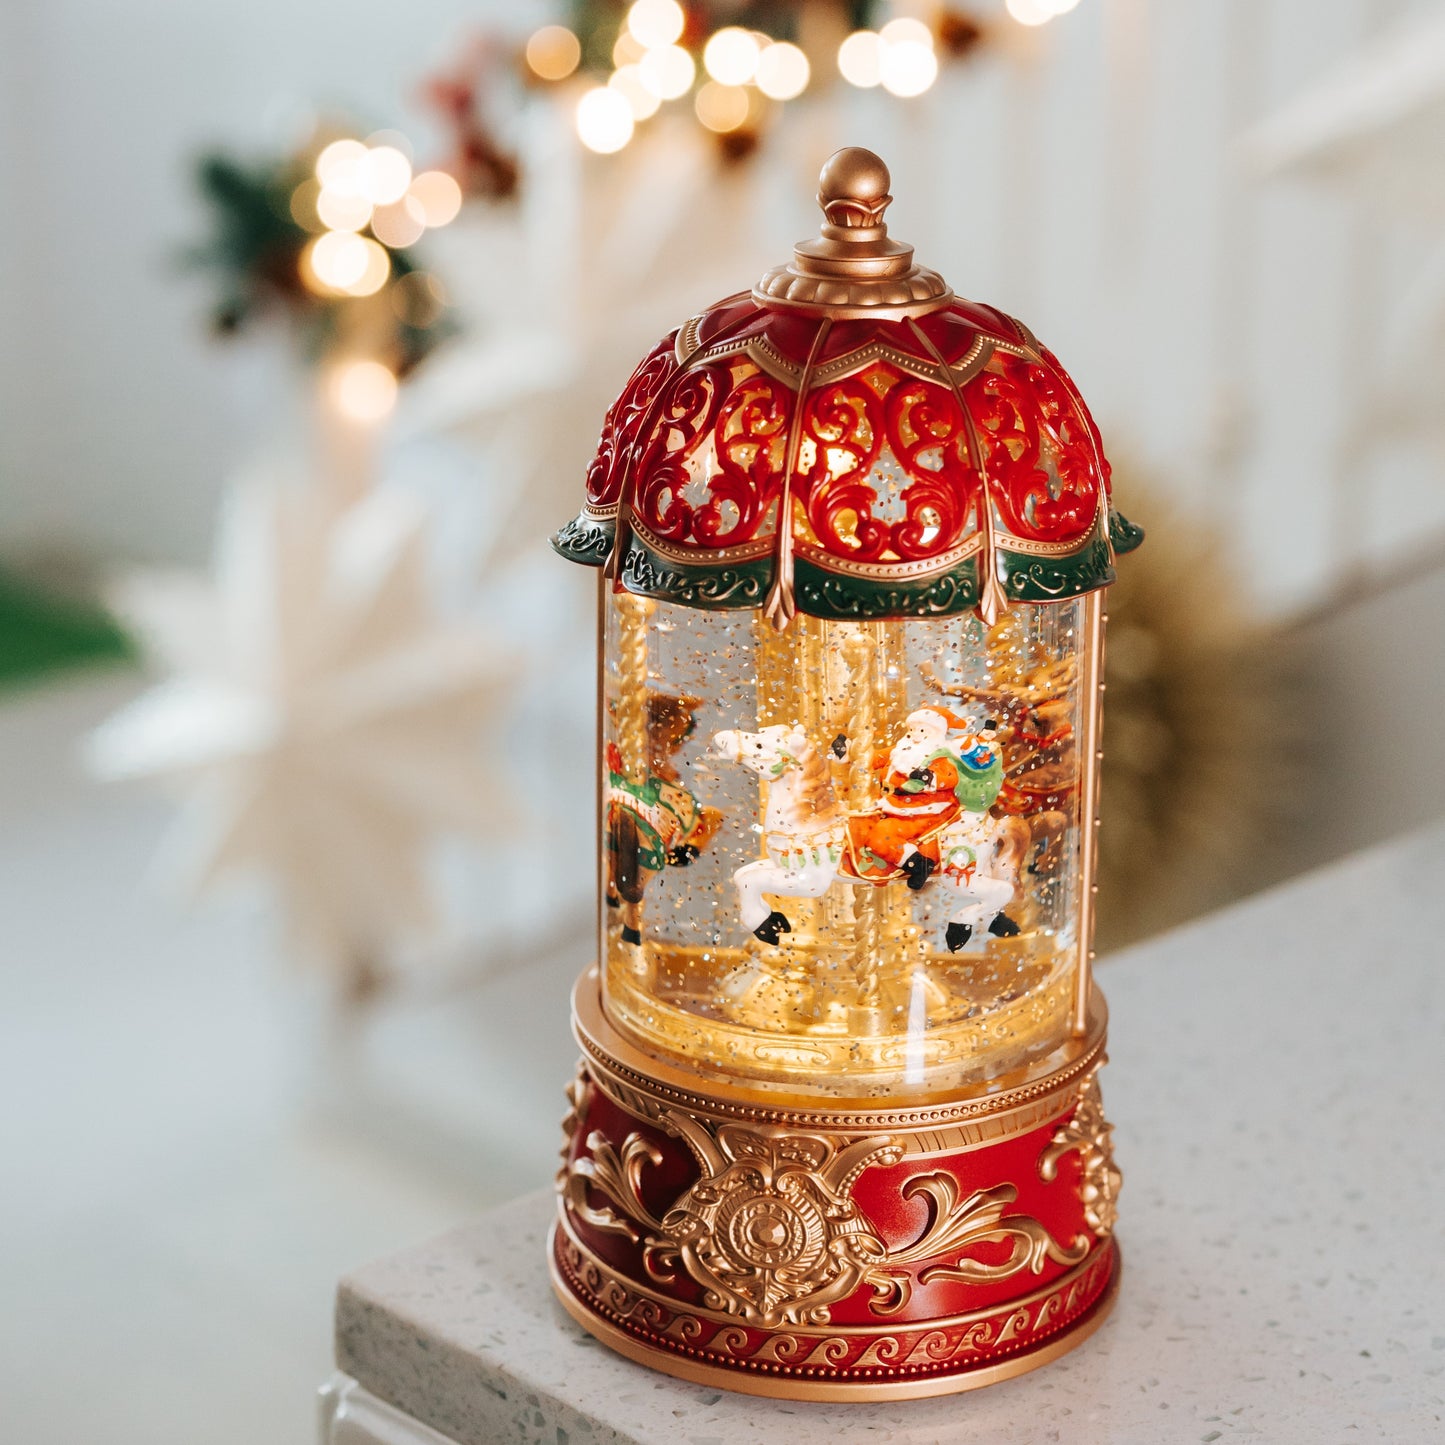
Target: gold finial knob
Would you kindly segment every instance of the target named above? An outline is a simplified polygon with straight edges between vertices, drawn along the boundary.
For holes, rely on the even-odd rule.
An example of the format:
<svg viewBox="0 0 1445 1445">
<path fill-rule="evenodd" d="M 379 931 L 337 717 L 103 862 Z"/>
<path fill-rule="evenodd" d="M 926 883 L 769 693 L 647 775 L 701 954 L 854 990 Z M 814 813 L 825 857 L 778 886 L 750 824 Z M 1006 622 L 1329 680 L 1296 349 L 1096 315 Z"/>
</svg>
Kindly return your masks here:
<svg viewBox="0 0 1445 1445">
<path fill-rule="evenodd" d="M 874 153 L 861 147 L 848 147 L 835 152 L 823 166 L 819 181 L 818 202 L 830 224 L 842 228 L 876 227 L 882 224 L 882 214 L 893 198 L 889 195 L 890 175 L 886 164 Z"/>
<path fill-rule="evenodd" d="M 891 201 L 889 170 L 880 157 L 865 148 L 851 147 L 834 152 L 821 169 L 817 199 L 826 219 L 817 237 L 796 244 L 792 264 L 775 268 L 762 278 L 752 293 L 759 300 L 824 312 L 834 317 L 873 315 L 918 315 L 946 304 L 952 295 L 943 278 L 913 262 L 913 247 L 890 238 L 882 215 Z"/>
</svg>

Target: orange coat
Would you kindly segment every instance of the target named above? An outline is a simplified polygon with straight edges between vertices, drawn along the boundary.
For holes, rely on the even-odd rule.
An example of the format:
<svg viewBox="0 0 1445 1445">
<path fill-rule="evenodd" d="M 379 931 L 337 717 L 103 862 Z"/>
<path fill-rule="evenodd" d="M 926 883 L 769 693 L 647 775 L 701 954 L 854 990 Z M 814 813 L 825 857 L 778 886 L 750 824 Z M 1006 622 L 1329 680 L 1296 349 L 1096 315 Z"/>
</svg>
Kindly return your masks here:
<svg viewBox="0 0 1445 1445">
<path fill-rule="evenodd" d="M 936 755 L 923 766 L 929 777 L 924 781 L 889 766 L 890 750 L 879 750 L 871 765 L 879 778 L 880 800 L 877 811 L 849 819 L 849 862 L 856 877 L 885 878 L 897 872 L 909 847 L 939 863 L 938 834 L 963 812 L 957 793 L 960 781 L 959 769 L 949 755 Z"/>
</svg>

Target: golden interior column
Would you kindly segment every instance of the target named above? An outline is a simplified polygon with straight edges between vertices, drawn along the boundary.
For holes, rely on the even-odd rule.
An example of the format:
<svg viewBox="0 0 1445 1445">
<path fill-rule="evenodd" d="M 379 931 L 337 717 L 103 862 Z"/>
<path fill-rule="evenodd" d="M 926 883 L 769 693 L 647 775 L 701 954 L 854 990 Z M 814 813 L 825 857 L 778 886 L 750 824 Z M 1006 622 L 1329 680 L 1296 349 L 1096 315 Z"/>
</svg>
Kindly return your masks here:
<svg viewBox="0 0 1445 1445">
<path fill-rule="evenodd" d="M 621 755 L 623 772 L 629 784 L 639 788 L 646 784 L 650 769 L 651 751 L 648 723 L 648 655 L 649 623 L 656 606 L 653 600 L 622 592 L 614 598 L 620 617 L 619 662 L 615 722 L 618 750 Z M 619 910 L 624 926 L 641 932 L 642 903 L 622 899 Z M 648 944 L 636 944 L 641 974 L 647 973 Z"/>
<path fill-rule="evenodd" d="M 876 641 L 865 624 L 843 638 L 840 649 L 847 668 L 849 710 L 843 729 L 850 748 L 848 808 L 851 813 L 866 812 L 872 805 L 872 759 L 877 742 L 875 686 Z M 881 951 L 883 940 L 883 888 L 855 887 L 851 889 L 853 943 L 851 965 L 855 990 L 849 1015 L 850 1031 L 872 1033 L 879 1031 Z"/>
</svg>

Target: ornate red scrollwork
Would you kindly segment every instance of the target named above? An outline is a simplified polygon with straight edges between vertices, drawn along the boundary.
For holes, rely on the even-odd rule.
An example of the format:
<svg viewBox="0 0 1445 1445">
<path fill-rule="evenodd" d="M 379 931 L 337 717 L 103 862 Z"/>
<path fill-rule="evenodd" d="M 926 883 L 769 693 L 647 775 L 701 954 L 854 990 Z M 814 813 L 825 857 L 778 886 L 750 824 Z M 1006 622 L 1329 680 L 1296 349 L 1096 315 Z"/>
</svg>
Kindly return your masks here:
<svg viewBox="0 0 1445 1445">
<path fill-rule="evenodd" d="M 917 378 L 900 378 L 887 394 L 885 409 L 888 442 L 909 480 L 902 496 L 906 517 L 892 527 L 892 545 L 899 558 L 914 560 L 942 554 L 963 540 L 965 527 L 979 495 L 979 477 L 970 455 L 966 423 L 952 390 Z"/>
<path fill-rule="evenodd" d="M 815 534 L 827 551 L 871 562 L 886 553 L 892 535 L 889 524 L 872 516 L 877 494 L 868 476 L 879 456 L 883 442 L 881 407 L 877 393 L 860 379 L 852 378 L 819 388 L 808 397 L 802 420 L 803 436 L 812 442 L 813 460 L 797 480 L 799 496 Z"/>
<path fill-rule="evenodd" d="M 659 395 L 658 412 L 650 433 L 640 445 L 640 455 L 635 468 L 636 490 L 632 505 L 647 527 L 660 537 L 678 541 L 696 541 L 695 520 L 698 509 L 683 494 L 692 479 L 687 463 L 700 438 L 713 427 L 731 385 L 731 374 L 726 365 L 708 365 L 672 376 Z"/>
<path fill-rule="evenodd" d="M 754 371 L 737 382 L 720 411 L 714 431 L 715 468 L 708 480 L 708 500 L 699 509 L 694 523 L 697 542 L 705 546 L 729 546 L 753 540 L 781 488 L 793 394 L 773 377 Z"/>
<path fill-rule="evenodd" d="M 1105 496 L 1111 495 L 1112 468 L 1105 451 L 1102 436 L 1094 419 L 1073 381 L 1056 357 L 1048 348 L 1040 346 L 1039 353 L 1046 365 L 1072 401 L 1075 410 L 1081 419 L 1092 448 L 1094 461 L 1101 473 Z"/>
<path fill-rule="evenodd" d="M 1001 352 L 964 389 L 964 396 L 979 434 L 991 497 L 1008 531 L 1019 538 L 1055 543 L 1075 542 L 1085 537 L 1097 514 L 1101 479 L 1089 427 L 1070 391 L 1050 366 Z"/>
<path fill-rule="evenodd" d="M 1095 523 L 1109 482 L 1098 434 L 1071 381 L 1048 352 L 998 347 L 983 369 L 962 385 L 963 409 L 947 378 L 935 375 L 936 358 L 916 372 L 882 360 L 815 388 L 801 403 L 793 524 L 826 555 L 851 562 L 911 564 L 956 550 L 986 520 L 979 509 L 986 494 L 1002 547 L 1012 538 L 1069 549 L 1083 545 Z M 646 357 L 609 413 L 588 477 L 589 503 L 607 507 L 627 490 L 638 523 L 659 538 L 702 555 L 755 541 L 775 527 L 797 397 L 784 381 L 757 366 L 742 346 L 728 356 L 679 370 L 671 336 Z M 917 341 L 893 323 L 880 323 L 879 333 L 902 351 Z"/>
<path fill-rule="evenodd" d="M 676 369 L 675 347 L 676 331 L 662 339 L 637 367 L 620 395 L 608 411 L 604 420 L 597 453 L 588 468 L 585 481 L 587 500 L 594 505 L 605 506 L 616 502 L 620 494 L 629 454 L 648 408 L 662 386 Z"/>
</svg>

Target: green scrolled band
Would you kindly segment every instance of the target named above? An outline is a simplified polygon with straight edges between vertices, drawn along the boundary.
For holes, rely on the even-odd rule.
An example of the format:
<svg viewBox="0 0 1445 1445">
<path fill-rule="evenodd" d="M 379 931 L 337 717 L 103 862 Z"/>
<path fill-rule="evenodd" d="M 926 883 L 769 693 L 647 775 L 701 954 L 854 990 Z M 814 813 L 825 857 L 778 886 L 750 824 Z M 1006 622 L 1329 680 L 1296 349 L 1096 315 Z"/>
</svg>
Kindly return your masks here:
<svg viewBox="0 0 1445 1445">
<path fill-rule="evenodd" d="M 801 557 L 795 560 L 794 592 L 798 610 L 823 619 L 860 621 L 951 616 L 971 611 L 980 601 L 976 553 L 948 570 L 922 577 L 875 574 L 867 577 L 826 567 Z M 762 606 L 772 579 L 772 557 L 764 556 L 736 563 L 682 562 L 663 557 L 633 535 L 622 568 L 622 585 L 635 594 L 707 610 L 732 610 Z M 1096 527 L 1074 552 L 1050 557 L 1012 551 L 1003 543 L 998 552 L 1001 579 L 1010 602 L 1049 603 L 1081 596 L 1115 581 L 1112 555 L 1131 551 L 1143 541 L 1143 531 L 1111 508 L 1106 529 Z M 615 522 L 580 514 L 552 537 L 552 546 L 563 557 L 591 566 L 605 566 L 614 545 Z"/>
</svg>

